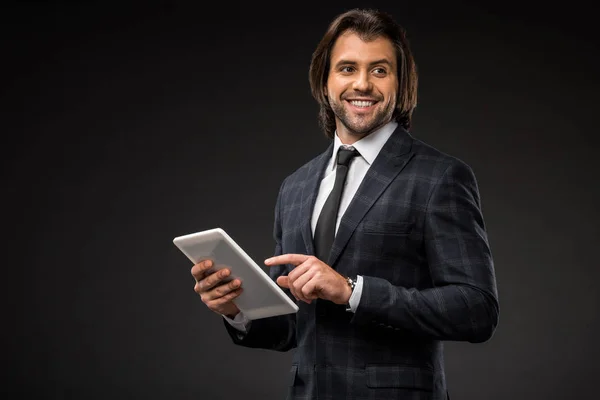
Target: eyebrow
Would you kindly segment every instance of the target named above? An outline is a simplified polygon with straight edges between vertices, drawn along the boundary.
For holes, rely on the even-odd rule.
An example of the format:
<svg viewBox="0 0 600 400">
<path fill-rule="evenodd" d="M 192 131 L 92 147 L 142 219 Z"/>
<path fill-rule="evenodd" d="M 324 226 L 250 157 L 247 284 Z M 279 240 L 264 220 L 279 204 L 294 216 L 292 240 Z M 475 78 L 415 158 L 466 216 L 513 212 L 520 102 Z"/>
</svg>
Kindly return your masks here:
<svg viewBox="0 0 600 400">
<path fill-rule="evenodd" d="M 346 60 L 343 59 L 338 61 L 335 65 L 335 67 L 338 67 L 342 65 L 355 65 L 359 64 L 356 61 Z M 391 67 L 392 66 L 391 62 L 387 59 L 383 58 L 369 63 L 369 65 L 385 64 Z"/>
</svg>

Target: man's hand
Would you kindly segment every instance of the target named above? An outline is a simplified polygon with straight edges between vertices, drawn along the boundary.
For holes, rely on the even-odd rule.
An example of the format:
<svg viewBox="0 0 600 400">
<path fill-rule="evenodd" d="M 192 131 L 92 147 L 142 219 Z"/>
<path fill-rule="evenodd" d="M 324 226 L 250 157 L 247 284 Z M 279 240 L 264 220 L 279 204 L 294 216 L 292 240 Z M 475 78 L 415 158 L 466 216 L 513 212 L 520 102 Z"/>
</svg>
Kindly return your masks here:
<svg viewBox="0 0 600 400">
<path fill-rule="evenodd" d="M 296 266 L 287 276 L 281 276 L 277 278 L 277 282 L 281 287 L 288 288 L 296 299 L 309 303 L 313 300 L 319 298 L 331 301 L 337 304 L 347 304 L 351 295 L 352 291 L 348 285 L 345 278 L 325 263 L 315 257 L 301 254 L 285 254 L 264 260 L 267 266 L 272 266 L 284 264 L 291 264 Z"/>
<path fill-rule="evenodd" d="M 228 282 L 221 282 L 230 275 L 229 269 L 225 268 L 210 274 L 210 269 L 213 265 L 212 260 L 204 260 L 193 266 L 190 272 L 196 280 L 194 291 L 200 295 L 201 299 L 209 309 L 216 313 L 224 315 L 230 318 L 234 318 L 239 313 L 239 309 L 232 301 L 242 293 L 241 282 L 238 278 Z"/>
</svg>

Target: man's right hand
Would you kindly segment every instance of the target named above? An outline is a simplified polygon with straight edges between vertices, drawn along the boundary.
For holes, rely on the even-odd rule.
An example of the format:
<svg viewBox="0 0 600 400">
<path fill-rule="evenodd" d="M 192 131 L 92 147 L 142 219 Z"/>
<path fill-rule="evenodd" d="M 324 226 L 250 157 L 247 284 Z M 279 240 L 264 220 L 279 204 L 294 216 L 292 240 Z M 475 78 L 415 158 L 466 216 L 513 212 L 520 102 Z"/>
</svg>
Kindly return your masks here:
<svg viewBox="0 0 600 400">
<path fill-rule="evenodd" d="M 233 319 L 240 311 L 232 301 L 242 293 L 241 282 L 238 278 L 227 282 L 222 282 L 230 276 L 230 270 L 225 268 L 213 273 L 209 272 L 213 265 L 212 260 L 204 260 L 192 266 L 191 273 L 197 282 L 193 290 L 199 294 L 204 304 L 211 310 L 216 313 L 227 316 L 229 318 Z"/>
</svg>

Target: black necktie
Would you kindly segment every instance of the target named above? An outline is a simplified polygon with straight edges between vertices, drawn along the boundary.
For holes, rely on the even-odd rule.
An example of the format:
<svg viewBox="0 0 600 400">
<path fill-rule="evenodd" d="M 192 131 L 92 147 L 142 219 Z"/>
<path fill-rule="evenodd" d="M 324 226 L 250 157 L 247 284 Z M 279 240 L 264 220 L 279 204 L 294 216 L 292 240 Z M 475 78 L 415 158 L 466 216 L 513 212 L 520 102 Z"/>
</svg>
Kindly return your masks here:
<svg viewBox="0 0 600 400">
<path fill-rule="evenodd" d="M 334 240 L 336 223 L 341 197 L 350 163 L 353 158 L 360 154 L 354 149 L 347 149 L 341 146 L 337 155 L 337 163 L 335 181 L 334 186 L 326 201 L 320 214 L 316 225 L 314 237 L 315 249 L 315 254 L 322 262 L 327 262 L 328 257 Z"/>
</svg>

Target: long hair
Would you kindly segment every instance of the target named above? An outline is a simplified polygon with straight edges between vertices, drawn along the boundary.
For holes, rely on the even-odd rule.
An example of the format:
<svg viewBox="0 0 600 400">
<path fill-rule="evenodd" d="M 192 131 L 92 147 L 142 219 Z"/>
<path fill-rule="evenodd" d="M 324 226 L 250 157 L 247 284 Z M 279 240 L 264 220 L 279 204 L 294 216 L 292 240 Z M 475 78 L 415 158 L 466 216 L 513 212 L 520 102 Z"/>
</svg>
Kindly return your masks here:
<svg viewBox="0 0 600 400">
<path fill-rule="evenodd" d="M 370 41 L 382 37 L 387 37 L 393 43 L 396 53 L 399 83 L 396 105 L 392 118 L 407 130 L 411 127 L 412 114 L 417 104 L 417 91 L 418 77 L 415 63 L 404 28 L 397 23 L 389 14 L 377 10 L 367 9 L 353 9 L 338 16 L 332 21 L 313 54 L 309 70 L 309 80 L 312 94 L 320 106 L 319 115 L 319 123 L 327 137 L 333 138 L 335 130 L 335 116 L 324 93 L 330 67 L 331 51 L 338 37 L 346 31 L 354 32 L 364 41 Z"/>
</svg>

